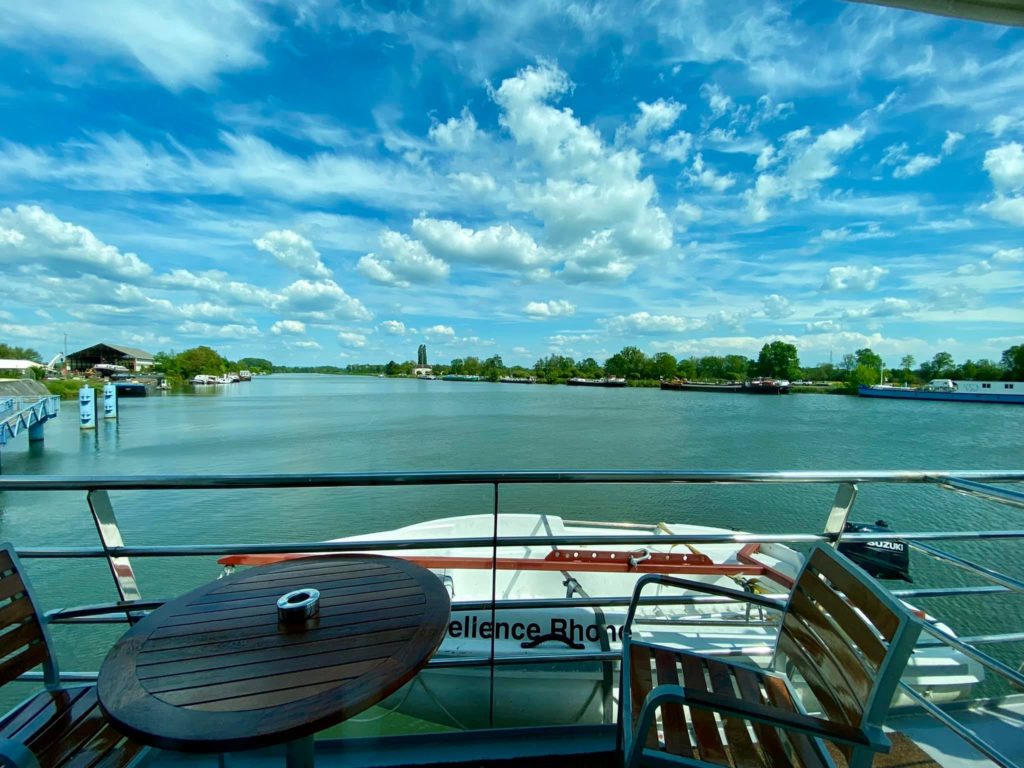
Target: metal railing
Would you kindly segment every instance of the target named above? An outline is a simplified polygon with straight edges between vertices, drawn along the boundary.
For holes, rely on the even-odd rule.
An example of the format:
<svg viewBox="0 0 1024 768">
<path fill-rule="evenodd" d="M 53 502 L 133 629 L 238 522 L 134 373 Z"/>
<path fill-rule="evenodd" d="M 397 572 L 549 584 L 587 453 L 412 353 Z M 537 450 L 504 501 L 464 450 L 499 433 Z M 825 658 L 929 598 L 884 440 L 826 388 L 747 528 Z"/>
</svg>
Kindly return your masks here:
<svg viewBox="0 0 1024 768">
<path fill-rule="evenodd" d="M 991 484 L 1024 482 L 1024 471 L 922 471 L 809 472 L 625 471 L 558 471 L 363 473 L 238 475 L 189 475 L 77 477 L 59 476 L 0 476 L 0 491 L 84 491 L 99 537 L 99 546 L 54 547 L 50 546 L 18 547 L 21 558 L 107 560 L 119 600 L 101 605 L 61 607 L 46 614 L 52 624 L 132 622 L 163 601 L 144 601 L 130 558 L 213 556 L 252 554 L 317 553 L 477 548 L 489 548 L 496 563 L 498 547 L 606 545 L 681 544 L 802 544 L 902 540 L 926 556 L 988 580 L 992 585 L 913 588 L 892 591 L 900 599 L 916 601 L 939 597 L 1024 593 L 1024 582 L 934 547 L 936 541 L 1024 540 L 1024 529 L 843 533 L 861 484 L 879 483 L 928 485 L 1011 507 L 1024 508 L 1024 494 Z M 109 493 L 115 491 L 393 487 L 451 485 L 491 486 L 493 494 L 494 533 L 488 536 L 324 542 L 292 542 L 233 544 L 129 545 L 124 542 Z M 622 535 L 557 535 L 499 536 L 497 522 L 503 485 L 628 484 L 766 484 L 838 485 L 836 495 L 821 532 L 780 534 L 738 533 L 669 534 L 655 526 L 594 523 L 623 531 Z M 948 645 L 1014 685 L 1024 687 L 1024 675 L 976 646 L 1024 641 L 1024 631 L 956 638 L 921 619 L 929 639 L 921 642 L 925 646 Z M 496 656 L 493 640 L 488 655 L 458 658 L 434 658 L 429 667 L 488 667 L 493 677 L 495 667 L 572 662 L 614 662 L 619 654 L 612 650 Z M 453 611 L 491 611 L 492 623 L 497 611 L 550 608 L 625 607 L 630 598 L 571 596 L 563 598 L 499 600 L 493 576 L 490 599 L 454 603 Z M 1014 765 L 1001 752 L 961 726 L 952 730 L 1000 765 Z M 698 604 L 722 602 L 721 598 L 688 595 L 676 598 L 646 598 L 642 604 Z M 911 698 L 946 726 L 950 715 L 915 691 Z M 718 651 L 722 655 L 758 655 L 759 646 Z M 62 674 L 68 680 L 92 680 L 96 673 L 70 672 Z"/>
</svg>

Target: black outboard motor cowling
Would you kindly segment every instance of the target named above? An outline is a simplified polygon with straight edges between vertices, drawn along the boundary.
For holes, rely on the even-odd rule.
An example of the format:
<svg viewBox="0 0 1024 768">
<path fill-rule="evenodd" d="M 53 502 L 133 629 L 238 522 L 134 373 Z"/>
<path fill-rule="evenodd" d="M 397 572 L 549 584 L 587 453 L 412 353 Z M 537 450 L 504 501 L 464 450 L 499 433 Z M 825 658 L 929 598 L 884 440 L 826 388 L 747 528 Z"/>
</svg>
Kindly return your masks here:
<svg viewBox="0 0 1024 768">
<path fill-rule="evenodd" d="M 876 541 L 840 542 L 837 549 L 873 577 L 883 579 L 898 579 L 913 582 L 909 572 L 909 548 L 905 541 L 897 539 L 885 539 Z M 844 527 L 844 533 L 859 533 L 890 532 L 887 523 L 883 520 L 879 520 L 874 524 L 847 522 Z"/>
</svg>

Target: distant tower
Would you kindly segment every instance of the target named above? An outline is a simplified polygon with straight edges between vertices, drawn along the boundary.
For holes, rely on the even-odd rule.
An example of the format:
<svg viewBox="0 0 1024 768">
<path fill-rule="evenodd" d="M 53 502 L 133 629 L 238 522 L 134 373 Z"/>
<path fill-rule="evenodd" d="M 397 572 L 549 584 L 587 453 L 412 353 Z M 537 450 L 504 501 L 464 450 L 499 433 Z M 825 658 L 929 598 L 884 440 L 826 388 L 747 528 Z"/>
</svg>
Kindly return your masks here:
<svg viewBox="0 0 1024 768">
<path fill-rule="evenodd" d="M 421 344 L 418 349 L 417 360 L 417 366 L 428 366 L 427 357 L 426 344 Z"/>
</svg>

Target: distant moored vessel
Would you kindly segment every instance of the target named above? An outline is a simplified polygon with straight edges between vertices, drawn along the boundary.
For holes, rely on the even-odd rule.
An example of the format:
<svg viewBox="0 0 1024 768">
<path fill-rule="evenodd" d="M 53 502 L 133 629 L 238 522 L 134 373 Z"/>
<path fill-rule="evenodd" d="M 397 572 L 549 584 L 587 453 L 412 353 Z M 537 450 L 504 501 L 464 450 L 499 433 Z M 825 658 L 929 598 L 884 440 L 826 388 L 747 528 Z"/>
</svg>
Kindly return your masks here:
<svg viewBox="0 0 1024 768">
<path fill-rule="evenodd" d="M 1013 403 L 1024 404 L 1024 382 L 1004 381 L 957 381 L 950 379 L 934 379 L 921 388 L 899 387 L 883 384 L 871 386 L 859 385 L 858 394 L 862 397 L 958 401 L 968 402 Z"/>
</svg>

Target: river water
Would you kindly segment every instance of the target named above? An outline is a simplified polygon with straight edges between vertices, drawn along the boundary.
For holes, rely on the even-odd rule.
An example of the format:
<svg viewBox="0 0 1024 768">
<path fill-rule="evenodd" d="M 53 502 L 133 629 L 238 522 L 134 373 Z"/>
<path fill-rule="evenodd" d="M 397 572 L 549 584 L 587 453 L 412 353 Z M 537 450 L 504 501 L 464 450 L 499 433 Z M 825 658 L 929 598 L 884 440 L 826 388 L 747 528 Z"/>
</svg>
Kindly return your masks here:
<svg viewBox="0 0 1024 768">
<path fill-rule="evenodd" d="M 121 400 L 118 422 L 101 422 L 93 432 L 78 430 L 76 402 L 66 402 L 61 417 L 45 426 L 45 445 L 29 448 L 23 437 L 4 448 L 1 469 L 5 475 L 147 475 L 173 473 L 301 473 L 480 469 L 662 469 L 667 470 L 1024 469 L 1024 407 L 807 395 L 764 397 L 635 389 L 607 389 L 303 375 L 277 375 L 201 392 Z M 127 544 L 311 541 L 391 528 L 431 518 L 491 511 L 492 495 L 487 487 L 348 489 L 116 493 L 111 496 Z M 835 491 L 833 486 L 601 486 L 515 486 L 502 489 L 502 512 L 547 512 L 575 519 L 646 522 L 688 522 L 763 532 L 819 532 Z M 1024 528 L 1019 512 L 930 487 L 863 485 L 851 518 L 870 522 L 883 517 L 896 530 Z M 97 544 L 83 493 L 0 493 L 0 538 L 20 546 Z M 114 596 L 110 575 L 103 561 L 32 561 L 27 565 L 45 607 L 110 601 Z M 1020 603 L 1001 598 L 930 601 L 927 607 L 964 634 L 1022 630 Z M 144 598 L 169 597 L 219 575 L 213 558 L 134 560 Z M 54 634 L 64 670 L 94 670 L 122 627 L 55 627 Z M 1024 547 L 1018 544 L 966 543 L 947 547 L 1024 577 Z M 981 583 L 914 555 L 913 567 L 917 585 Z M 1005 646 L 999 652 L 1016 666 L 1023 646 Z"/>
</svg>

